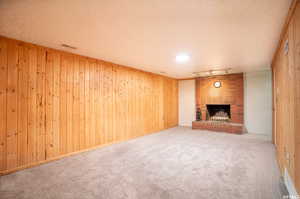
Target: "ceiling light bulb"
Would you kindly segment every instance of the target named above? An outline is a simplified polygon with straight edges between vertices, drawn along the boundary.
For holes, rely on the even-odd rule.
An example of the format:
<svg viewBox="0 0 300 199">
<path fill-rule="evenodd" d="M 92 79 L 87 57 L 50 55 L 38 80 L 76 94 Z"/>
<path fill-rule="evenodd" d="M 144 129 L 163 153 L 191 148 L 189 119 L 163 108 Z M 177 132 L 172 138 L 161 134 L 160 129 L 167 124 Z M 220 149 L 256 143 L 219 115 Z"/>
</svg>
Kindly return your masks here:
<svg viewBox="0 0 300 199">
<path fill-rule="evenodd" d="M 181 63 L 183 63 L 189 61 L 190 59 L 189 55 L 185 54 L 179 54 L 181 55 L 177 55 L 176 58 L 176 62 Z"/>
</svg>

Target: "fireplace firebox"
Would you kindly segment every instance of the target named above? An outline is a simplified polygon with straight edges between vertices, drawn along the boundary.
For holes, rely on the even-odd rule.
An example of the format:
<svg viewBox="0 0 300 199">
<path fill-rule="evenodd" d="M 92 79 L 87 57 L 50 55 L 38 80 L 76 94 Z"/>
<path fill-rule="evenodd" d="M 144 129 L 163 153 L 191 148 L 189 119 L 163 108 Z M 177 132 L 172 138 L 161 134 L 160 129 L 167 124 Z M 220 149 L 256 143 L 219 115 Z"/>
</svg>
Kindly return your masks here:
<svg viewBox="0 0 300 199">
<path fill-rule="evenodd" d="M 207 110 L 206 115 L 207 113 L 206 119 L 212 121 L 218 121 L 229 122 L 231 117 L 230 106 L 229 104 L 207 104 L 206 106 Z"/>
</svg>

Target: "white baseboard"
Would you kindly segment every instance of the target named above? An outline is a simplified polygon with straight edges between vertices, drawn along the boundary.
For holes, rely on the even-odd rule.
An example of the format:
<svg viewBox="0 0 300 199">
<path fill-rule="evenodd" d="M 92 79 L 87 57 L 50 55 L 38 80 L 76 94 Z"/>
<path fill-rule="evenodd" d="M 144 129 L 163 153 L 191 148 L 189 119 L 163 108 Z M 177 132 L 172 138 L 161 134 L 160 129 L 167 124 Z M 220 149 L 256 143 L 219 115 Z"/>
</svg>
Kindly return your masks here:
<svg viewBox="0 0 300 199">
<path fill-rule="evenodd" d="M 284 181 L 290 196 L 292 196 L 294 198 L 299 198 L 299 196 L 297 192 L 293 182 L 289 174 L 287 169 L 285 167 L 284 176 Z"/>
</svg>

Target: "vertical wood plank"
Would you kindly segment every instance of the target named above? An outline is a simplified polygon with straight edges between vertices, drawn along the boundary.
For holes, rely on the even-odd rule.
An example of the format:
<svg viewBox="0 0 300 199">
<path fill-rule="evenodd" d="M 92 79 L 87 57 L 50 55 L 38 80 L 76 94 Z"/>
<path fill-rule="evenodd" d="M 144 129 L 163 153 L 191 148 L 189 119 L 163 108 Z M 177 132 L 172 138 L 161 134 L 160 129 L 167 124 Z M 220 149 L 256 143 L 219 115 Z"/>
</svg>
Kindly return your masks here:
<svg viewBox="0 0 300 199">
<path fill-rule="evenodd" d="M 79 102 L 80 122 L 79 127 L 80 125 L 80 150 L 85 149 L 86 140 L 85 127 L 85 88 L 85 66 L 86 62 L 85 59 L 81 58 L 79 60 L 79 85 L 80 89 L 79 93 L 80 97 Z"/>
<path fill-rule="evenodd" d="M 135 127 L 134 129 L 135 114 L 133 109 L 134 105 L 134 91 L 133 93 L 134 81 L 133 70 L 129 69 L 128 68 L 127 85 L 128 83 L 127 90 L 128 88 L 127 103 L 128 112 L 127 121 L 128 129 L 125 140 L 126 139 L 130 139 L 131 136 L 134 131 Z"/>
<path fill-rule="evenodd" d="M 90 69 L 89 67 L 90 72 L 89 76 L 90 78 L 89 91 L 90 97 L 89 110 L 90 118 L 89 122 L 90 128 L 90 147 L 95 146 L 95 109 L 95 72 L 95 66 L 96 64 L 94 60 L 90 60 Z"/>
<path fill-rule="evenodd" d="M 46 148 L 46 131 L 45 127 L 46 121 L 46 111 L 45 113 L 46 107 L 46 103 L 45 82 L 46 62 L 46 50 L 42 48 L 38 49 L 38 58 L 37 63 L 38 61 L 37 70 L 37 83 L 36 81 L 37 89 L 37 97 L 36 95 L 37 101 L 37 116 L 36 120 L 37 126 L 37 133 L 38 137 L 37 140 L 38 144 L 37 151 L 37 159 L 38 161 L 42 161 L 46 159 L 46 152 L 45 154 Z"/>
<path fill-rule="evenodd" d="M 294 139 L 294 143 L 295 147 L 294 156 L 294 169 L 293 167 L 295 174 L 295 185 L 298 193 L 300 193 L 300 132 L 300 80 L 300 6 L 299 1 L 298 1 L 294 15 L 293 33 L 294 39 L 294 76 L 294 82 L 295 88 L 294 92 L 295 98 L 294 97 L 295 102 L 295 106 L 293 107 L 295 112 L 295 116 L 294 114 L 295 120 L 295 124 Z"/>
<path fill-rule="evenodd" d="M 60 121 L 60 154 L 66 154 L 67 152 L 67 94 L 67 69 L 68 65 L 66 56 L 61 54 L 60 78 L 60 117 L 59 115 Z"/>
<path fill-rule="evenodd" d="M 116 69 L 115 64 L 111 64 L 112 66 L 112 89 L 113 87 L 111 94 L 112 95 L 111 100 L 112 98 L 111 105 L 112 110 L 111 113 L 111 121 L 110 119 L 111 125 L 110 125 L 111 127 L 111 142 L 115 141 L 116 139 L 116 125 L 114 124 L 118 124 L 116 122 L 116 102 L 116 79 L 117 81 L 116 74 Z"/>
<path fill-rule="evenodd" d="M 100 123 L 101 119 L 100 113 L 102 110 L 100 107 L 100 71 L 100 66 L 99 62 L 96 62 L 95 69 L 95 75 L 94 80 L 95 78 L 95 87 L 94 91 L 95 101 L 95 108 L 94 106 L 95 112 L 95 145 L 100 145 L 101 141 L 101 130 Z"/>
<path fill-rule="evenodd" d="M 17 43 L 9 40 L 8 43 L 8 65 L 7 92 L 7 141 L 6 139 L 7 145 L 7 169 L 17 168 L 17 121 L 18 117 L 17 108 L 18 104 L 17 103 L 17 95 L 18 89 L 17 91 L 18 83 L 18 50 Z"/>
<path fill-rule="evenodd" d="M 131 79 L 132 77 L 130 71 L 131 73 L 131 70 L 127 68 L 125 68 L 125 85 L 126 83 L 125 89 L 126 93 L 125 98 L 126 102 L 125 113 L 126 127 L 127 125 L 126 131 L 124 134 L 123 140 L 126 140 L 130 138 L 129 136 L 130 132 L 131 131 L 133 130 L 132 126 L 133 122 L 132 120 L 134 116 L 131 108 L 132 107 L 131 104 L 133 103 L 132 100 L 132 84 Z"/>
<path fill-rule="evenodd" d="M 66 56 L 67 66 L 67 73 L 66 71 L 67 77 L 67 90 L 66 94 L 67 100 L 67 141 L 67 152 L 69 153 L 73 152 L 73 142 L 72 144 L 73 138 L 73 132 L 74 128 L 73 123 L 73 92 L 74 74 L 74 70 L 72 65 L 73 63 L 73 55 L 68 55 Z"/>
<path fill-rule="evenodd" d="M 78 151 L 80 148 L 80 131 L 79 133 L 80 127 L 80 101 L 79 97 L 80 99 L 79 75 L 79 59 L 76 57 L 75 56 L 73 66 L 74 70 L 74 74 L 73 93 L 73 116 L 72 114 L 73 120 L 73 127 L 74 127 L 72 132 L 73 136 L 73 151 Z"/>
<path fill-rule="evenodd" d="M 159 113 L 160 123 L 159 121 L 160 130 L 164 128 L 164 97 L 163 92 L 164 94 L 163 85 L 163 79 L 161 76 L 159 79 L 160 84 L 159 88 L 160 86 L 159 91 L 160 95 L 159 96 Z"/>
<path fill-rule="evenodd" d="M 56 53 L 54 53 L 53 71 L 53 122 L 52 126 L 53 130 L 53 144 L 52 142 L 53 148 L 53 154 L 56 156 L 58 156 L 60 152 L 60 105 L 60 99 L 61 101 L 60 92 L 60 73 L 61 65 L 60 67 L 61 61 L 61 59 L 60 54 Z"/>
<path fill-rule="evenodd" d="M 1 108 L 0 115 L 0 171 L 6 170 L 7 161 L 6 156 L 6 139 L 7 133 L 6 135 L 7 129 L 6 130 L 7 121 L 7 92 L 7 77 L 8 73 L 7 64 L 7 42 L 4 38 L 3 40 L 0 36 L 0 110 Z"/>
<path fill-rule="evenodd" d="M 37 161 L 37 132 L 36 115 L 36 111 L 37 103 L 36 105 L 37 99 L 36 101 L 37 91 L 36 85 L 37 75 L 37 48 L 35 47 L 30 47 L 29 50 L 29 71 L 28 76 L 29 74 L 28 85 L 28 145 L 29 163 L 33 163 Z"/>
<path fill-rule="evenodd" d="M 19 113 L 18 116 L 18 166 L 21 166 L 27 164 L 28 158 L 27 140 L 28 140 L 27 128 L 28 126 L 28 92 L 29 64 L 29 49 L 24 45 L 20 44 L 18 47 L 19 64 L 18 75 L 18 108 L 17 112 Z"/>
<path fill-rule="evenodd" d="M 119 141 L 120 139 L 121 141 L 121 135 L 124 130 L 124 125 L 122 115 L 122 106 L 124 106 L 123 97 L 123 92 L 121 75 L 121 71 L 119 67 L 118 66 L 114 66 L 114 78 L 115 86 L 116 96 L 118 100 L 116 101 L 115 108 L 116 113 L 114 119 L 119 125 L 116 126 L 115 129 L 118 133 L 117 136 L 114 132 L 114 136 L 113 140 Z M 122 126 L 122 128 L 119 127 Z"/>
<path fill-rule="evenodd" d="M 142 74 L 139 70 L 138 72 L 138 88 L 139 92 L 138 101 L 138 118 L 139 130 L 135 136 L 139 136 L 143 135 L 144 129 L 144 120 L 142 120 L 146 118 L 143 116 L 144 112 L 142 108 L 145 101 L 144 96 L 144 91 L 145 93 L 143 82 L 143 72 Z"/>
<path fill-rule="evenodd" d="M 60 94 L 60 55 L 55 52 L 47 52 L 46 73 L 46 146 L 47 153 L 46 154 L 46 158 L 51 158 L 57 156 L 60 152 L 60 98 L 59 100 Z"/>
<path fill-rule="evenodd" d="M 104 118 L 106 118 L 105 129 L 105 142 L 108 143 L 112 142 L 113 140 L 112 130 L 113 109 L 112 105 L 113 97 L 113 79 L 112 66 L 106 63 L 105 62 L 104 73 L 104 108 L 105 114 Z"/>
<path fill-rule="evenodd" d="M 104 144 L 105 143 L 104 139 L 104 125 L 105 121 L 104 112 L 104 104 L 103 106 L 104 100 L 104 81 L 103 62 L 101 61 L 98 62 L 99 66 L 99 89 L 100 87 L 99 93 L 100 97 L 99 95 L 100 115 L 97 122 L 99 122 L 100 130 L 100 144 Z"/>
<path fill-rule="evenodd" d="M 45 127 L 46 135 L 46 159 L 50 158 L 55 156 L 54 147 L 54 138 L 53 121 L 54 119 L 53 110 L 54 86 L 54 63 L 55 57 L 54 53 L 50 51 L 47 52 L 46 69 L 46 119 L 46 129 Z"/>
<path fill-rule="evenodd" d="M 90 117 L 91 119 L 90 110 L 90 88 L 90 67 L 89 62 L 90 61 L 86 60 L 85 65 L 85 141 L 86 145 L 85 148 L 91 147 L 90 146 L 91 144 L 90 139 Z"/>
</svg>

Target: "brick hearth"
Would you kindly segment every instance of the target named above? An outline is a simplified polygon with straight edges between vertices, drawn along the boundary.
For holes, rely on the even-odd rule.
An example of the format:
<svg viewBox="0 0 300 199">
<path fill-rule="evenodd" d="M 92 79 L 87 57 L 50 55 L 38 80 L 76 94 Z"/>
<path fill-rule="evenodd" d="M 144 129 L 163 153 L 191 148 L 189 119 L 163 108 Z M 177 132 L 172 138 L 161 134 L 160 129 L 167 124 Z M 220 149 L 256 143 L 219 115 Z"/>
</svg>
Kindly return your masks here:
<svg viewBox="0 0 300 199">
<path fill-rule="evenodd" d="M 243 131 L 243 124 L 234 123 L 228 122 L 208 121 L 194 121 L 192 127 L 194 129 L 211 130 L 211 131 L 224 132 L 237 134 L 241 134 Z"/>
</svg>

